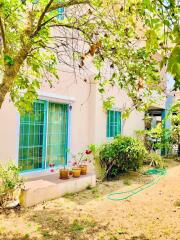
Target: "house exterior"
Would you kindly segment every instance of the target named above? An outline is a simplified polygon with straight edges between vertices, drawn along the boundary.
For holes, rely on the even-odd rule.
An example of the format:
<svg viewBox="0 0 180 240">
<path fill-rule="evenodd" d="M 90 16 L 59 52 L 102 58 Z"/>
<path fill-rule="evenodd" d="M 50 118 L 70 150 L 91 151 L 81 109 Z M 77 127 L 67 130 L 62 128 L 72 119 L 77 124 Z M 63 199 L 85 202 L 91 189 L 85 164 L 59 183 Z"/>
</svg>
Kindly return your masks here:
<svg viewBox="0 0 180 240">
<path fill-rule="evenodd" d="M 2 164 L 12 160 L 21 167 L 23 172 L 27 174 L 31 174 L 37 172 L 45 172 L 48 168 L 49 163 L 53 162 L 57 166 L 69 165 L 71 160 L 71 155 L 83 150 L 90 144 L 99 144 L 105 142 L 116 135 L 121 134 L 131 136 L 135 135 L 135 130 L 140 129 L 144 129 L 143 113 L 133 111 L 130 116 L 126 121 L 122 120 L 122 113 L 124 108 L 131 105 L 131 101 L 128 97 L 125 92 L 120 90 L 115 87 L 109 90 L 108 94 L 115 96 L 115 103 L 114 108 L 109 111 L 103 110 L 103 103 L 96 84 L 90 84 L 85 82 L 80 78 L 75 78 L 74 74 L 67 73 L 63 73 L 59 82 L 54 84 L 54 88 L 50 88 L 46 83 L 42 84 L 38 99 L 34 104 L 33 114 L 28 114 L 21 116 L 10 100 L 8 95 L 0 111 L 0 160 Z"/>
<path fill-rule="evenodd" d="M 80 78 L 71 73 L 61 73 L 61 80 L 55 83 L 52 89 L 44 82 L 40 91 L 38 99 L 34 104 L 33 110 L 33 114 L 28 114 L 21 116 L 10 100 L 8 95 L 0 111 L 0 160 L 2 164 L 12 161 L 22 168 L 22 173 L 31 177 L 40 172 L 46 174 L 50 163 L 55 163 L 56 167 L 67 166 L 71 164 L 72 157 L 71 156 L 87 148 L 88 144 L 100 144 L 107 141 L 118 134 L 130 136 L 134 136 L 136 130 L 142 130 L 145 128 L 144 123 L 144 113 L 133 110 L 127 120 L 122 120 L 122 115 L 125 108 L 131 106 L 131 101 L 125 92 L 115 87 L 110 88 L 107 95 L 116 97 L 114 107 L 108 111 L 103 110 L 103 101 L 101 96 L 98 91 L 98 85 L 85 82 Z M 154 120 L 153 124 L 156 124 L 155 121 L 162 121 L 168 109 L 173 102 L 179 101 L 179 92 L 173 92 L 167 94 L 166 100 L 156 106 L 152 106 L 149 111 Z M 167 122 L 167 128 L 169 123 Z"/>
</svg>

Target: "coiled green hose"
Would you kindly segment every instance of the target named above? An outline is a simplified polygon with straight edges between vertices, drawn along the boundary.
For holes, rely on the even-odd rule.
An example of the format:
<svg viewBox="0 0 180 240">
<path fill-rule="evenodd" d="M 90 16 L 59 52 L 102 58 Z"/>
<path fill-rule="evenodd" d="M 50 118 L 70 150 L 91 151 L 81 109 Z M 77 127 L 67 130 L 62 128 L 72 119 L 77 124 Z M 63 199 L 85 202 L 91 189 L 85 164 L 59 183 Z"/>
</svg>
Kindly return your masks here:
<svg viewBox="0 0 180 240">
<path fill-rule="evenodd" d="M 118 201 L 125 200 L 143 191 L 148 188 L 149 188 L 154 185 L 158 183 L 162 177 L 166 175 L 167 172 L 166 169 L 149 169 L 143 174 L 150 175 L 158 175 L 157 177 L 138 187 L 130 190 L 129 191 L 121 192 L 115 192 L 111 193 L 106 197 L 110 200 Z M 123 197 L 119 197 L 120 195 L 124 195 Z"/>
</svg>

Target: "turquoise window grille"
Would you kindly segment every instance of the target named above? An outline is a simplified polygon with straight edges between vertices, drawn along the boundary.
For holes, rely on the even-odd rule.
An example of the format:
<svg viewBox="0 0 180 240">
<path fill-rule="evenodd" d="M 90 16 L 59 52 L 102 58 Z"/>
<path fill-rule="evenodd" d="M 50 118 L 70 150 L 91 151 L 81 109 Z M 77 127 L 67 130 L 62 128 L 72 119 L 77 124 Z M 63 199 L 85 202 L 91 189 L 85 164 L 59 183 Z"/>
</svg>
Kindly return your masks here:
<svg viewBox="0 0 180 240">
<path fill-rule="evenodd" d="M 55 165 L 62 165 L 66 162 L 67 156 L 67 144 L 68 138 L 67 140 L 68 134 L 68 116 L 67 105 L 58 104 L 54 103 L 49 103 L 48 112 L 48 116 L 47 143 L 47 161 L 48 165 L 51 162 L 55 163 Z"/>
<path fill-rule="evenodd" d="M 107 136 L 108 138 L 117 136 L 117 135 L 121 134 L 121 112 L 113 110 L 108 110 L 107 113 Z"/>
<path fill-rule="evenodd" d="M 56 11 L 58 11 L 58 14 L 57 19 L 60 20 L 64 20 L 65 14 L 65 8 L 61 7 L 63 8 L 60 8 Z"/>
<path fill-rule="evenodd" d="M 67 161 L 68 135 L 68 105 L 64 104 L 51 103 L 46 101 L 36 101 L 33 106 L 33 113 L 28 113 L 21 117 L 20 122 L 20 131 L 19 154 L 19 165 L 22 171 L 29 171 L 48 168 L 49 163 L 55 163 L 55 165 L 66 165 Z"/>
</svg>

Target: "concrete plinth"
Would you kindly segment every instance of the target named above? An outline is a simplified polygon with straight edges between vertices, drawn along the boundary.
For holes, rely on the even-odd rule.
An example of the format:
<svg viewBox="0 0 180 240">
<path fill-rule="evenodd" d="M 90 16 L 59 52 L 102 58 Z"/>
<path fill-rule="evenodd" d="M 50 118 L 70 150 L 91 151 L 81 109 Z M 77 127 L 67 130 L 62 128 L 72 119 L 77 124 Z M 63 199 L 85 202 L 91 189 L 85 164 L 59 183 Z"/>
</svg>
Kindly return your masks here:
<svg viewBox="0 0 180 240">
<path fill-rule="evenodd" d="M 45 201 L 57 198 L 64 195 L 68 193 L 73 193 L 78 192 L 84 190 L 87 186 L 91 185 L 93 188 L 96 184 L 96 177 L 94 173 L 89 173 L 89 174 L 82 176 L 79 178 L 71 178 L 67 180 L 60 180 L 58 174 L 54 174 L 37 178 L 30 180 L 25 183 L 25 189 L 23 190 L 22 191 L 20 199 L 20 204 L 25 207 L 29 207 Z"/>
</svg>

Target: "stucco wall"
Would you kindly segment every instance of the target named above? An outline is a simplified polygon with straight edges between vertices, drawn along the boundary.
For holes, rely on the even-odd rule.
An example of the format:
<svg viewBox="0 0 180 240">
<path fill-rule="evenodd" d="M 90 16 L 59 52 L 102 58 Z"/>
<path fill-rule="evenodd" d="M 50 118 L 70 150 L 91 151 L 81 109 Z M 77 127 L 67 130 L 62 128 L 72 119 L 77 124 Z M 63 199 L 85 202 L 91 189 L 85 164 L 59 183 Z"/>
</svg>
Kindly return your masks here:
<svg viewBox="0 0 180 240">
<path fill-rule="evenodd" d="M 18 142 L 19 130 L 19 115 L 14 106 L 9 100 L 8 96 L 0 109 L 0 163 L 4 164 L 9 161 L 12 161 L 17 162 L 18 152 L 18 146 L 19 140 Z"/>
<path fill-rule="evenodd" d="M 102 143 L 107 141 L 106 132 L 107 117 L 107 113 L 103 108 L 103 102 L 102 98 L 98 92 L 98 88 L 96 88 L 96 92 L 95 111 L 95 116 L 94 114 L 96 125 L 95 123 L 94 131 L 94 143 Z M 140 113 L 136 111 L 132 111 L 128 119 L 124 120 L 122 118 L 122 123 L 121 125 L 122 129 L 122 133 L 123 135 L 134 136 L 136 130 L 140 130 L 144 129 L 144 122 L 143 117 L 144 119 L 144 113 Z M 122 112 L 123 114 L 124 109 L 125 109 L 132 106 L 132 104 L 130 100 L 125 92 L 115 87 L 112 87 L 114 88 L 109 89 L 107 94 L 106 97 L 110 96 L 114 96 L 115 97 L 115 101 L 114 108 L 115 109 Z"/>
<path fill-rule="evenodd" d="M 70 130 L 70 145 L 71 153 L 74 154 L 84 149 L 88 145 L 92 143 L 101 143 L 107 141 L 106 135 L 107 113 L 103 109 L 103 101 L 98 91 L 98 86 L 94 84 L 90 84 L 79 77 L 75 78 L 74 74 L 70 73 L 63 73 L 59 82 L 53 84 L 55 85 L 51 89 L 45 82 L 42 86 L 41 93 L 52 95 L 56 95 L 59 99 L 55 99 L 60 102 L 62 97 L 66 98 L 65 102 L 69 103 L 68 99 L 72 99 L 74 100 L 70 103 L 72 107 L 71 111 Z M 0 160 L 4 162 L 11 160 L 17 161 L 18 156 L 19 134 L 19 115 L 12 103 L 6 100 L 3 105 L 2 109 L 0 111 Z M 144 129 L 143 114 L 134 111 L 127 120 L 123 123 L 122 130 L 122 134 L 127 135 L 134 135 L 136 129 Z M 115 108 L 121 111 L 126 107 L 130 106 L 131 103 L 125 92 L 121 91 L 114 87 L 114 88 L 108 90 L 107 96 L 115 96 Z"/>
</svg>

